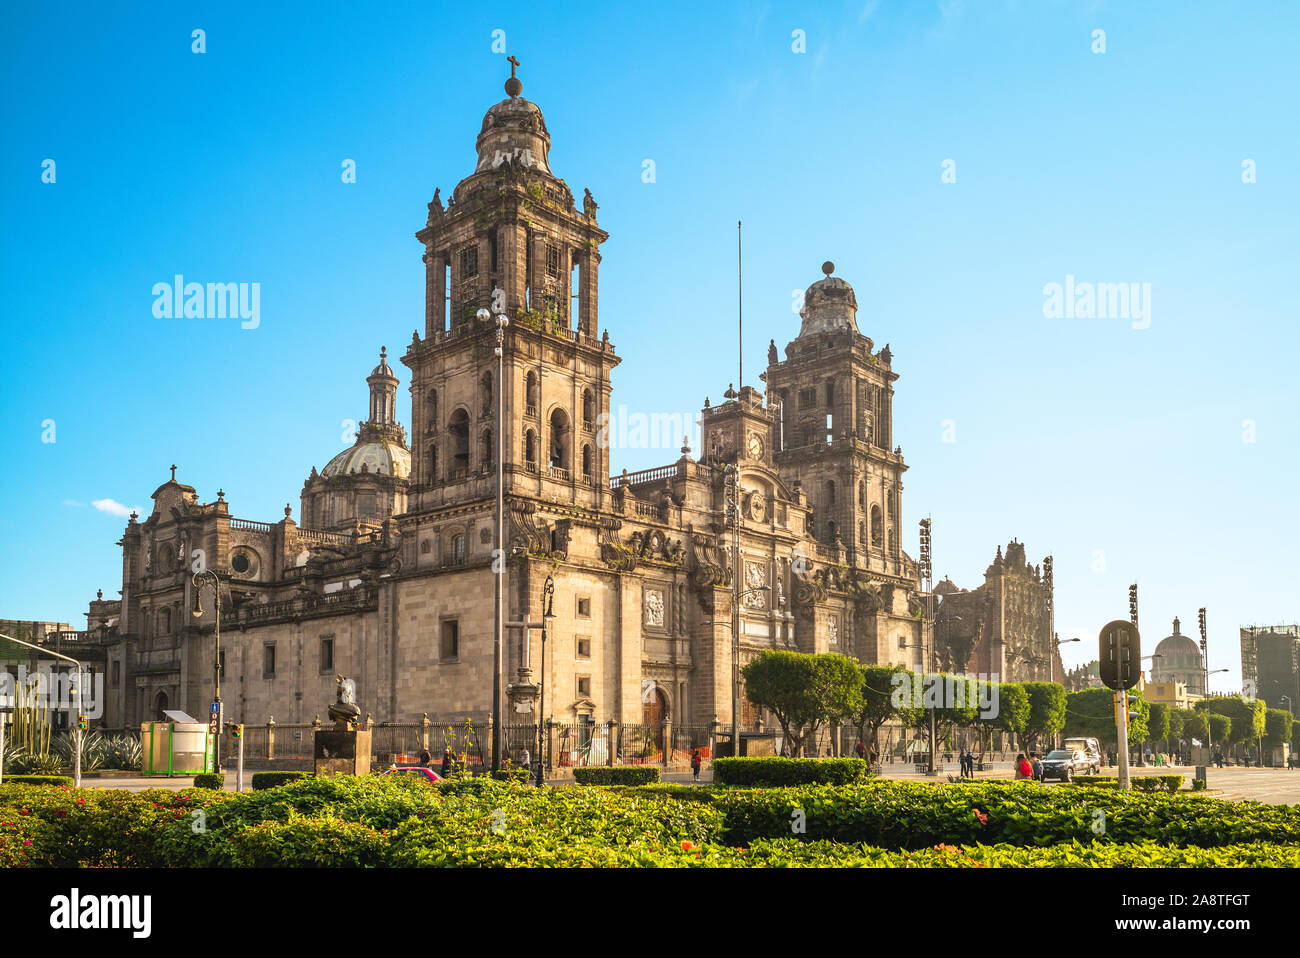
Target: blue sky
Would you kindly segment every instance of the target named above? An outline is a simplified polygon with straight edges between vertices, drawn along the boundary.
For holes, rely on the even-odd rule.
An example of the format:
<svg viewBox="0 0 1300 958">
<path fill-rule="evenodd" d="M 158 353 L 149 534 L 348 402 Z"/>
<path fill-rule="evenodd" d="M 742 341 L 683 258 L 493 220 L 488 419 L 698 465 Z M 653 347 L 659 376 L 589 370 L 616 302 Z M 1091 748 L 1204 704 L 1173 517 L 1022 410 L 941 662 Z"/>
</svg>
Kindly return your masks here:
<svg viewBox="0 0 1300 958">
<path fill-rule="evenodd" d="M 502 30 L 552 134 L 551 168 L 578 193 L 590 187 L 611 240 L 603 248 L 600 319 L 621 356 L 613 402 L 631 411 L 692 413 L 736 378 L 735 221 L 745 220 L 745 368 L 754 386 L 771 337 L 782 347 L 799 330 L 791 299 L 829 258 L 857 291 L 860 330 L 894 351 L 896 436 L 909 463 L 902 506 L 914 554 L 916 518 L 933 516 L 936 573 L 975 588 L 997 545 L 1018 536 L 1033 557 L 1056 555 L 1059 630 L 1067 663 L 1094 657 L 1099 627 L 1127 613 L 1127 584 L 1139 582 L 1145 646 L 1209 607 L 1211 666 L 1239 673 L 1238 625 L 1299 620 L 1296 482 L 1300 444 L 1296 293 L 1300 75 L 1291 46 L 1300 21 L 1293 4 L 858 2 L 815 4 L 499 4 L 273 5 L 47 5 L 7 10 L 0 39 L 6 149 L 0 155 L 0 278 L 4 286 L 3 427 L 10 466 L 0 474 L 0 616 L 82 622 L 87 599 L 119 589 L 122 518 L 105 499 L 145 513 L 171 462 L 206 502 L 223 487 L 234 516 L 274 521 L 297 499 L 304 477 L 343 447 L 341 421 L 365 418 L 365 382 L 381 344 L 400 355 L 423 316 L 419 230 L 435 186 L 444 196 L 473 169 L 475 137 L 509 70 L 491 35 Z M 261 283 L 261 323 L 153 317 L 151 287 L 180 273 L 193 280 Z M 1045 284 L 1150 283 L 1150 321 L 1044 317 Z M 676 448 L 615 451 L 615 469 L 647 467 L 676 459 Z M 406 368 L 400 367 L 399 418 L 409 423 Z M 341 183 L 342 160 L 356 160 L 357 183 Z M 192 53 L 191 30 L 206 30 L 206 53 Z M 44 159 L 55 160 L 55 183 L 41 182 Z M 1257 182 L 1242 183 L 1243 161 L 1253 160 Z"/>
</svg>

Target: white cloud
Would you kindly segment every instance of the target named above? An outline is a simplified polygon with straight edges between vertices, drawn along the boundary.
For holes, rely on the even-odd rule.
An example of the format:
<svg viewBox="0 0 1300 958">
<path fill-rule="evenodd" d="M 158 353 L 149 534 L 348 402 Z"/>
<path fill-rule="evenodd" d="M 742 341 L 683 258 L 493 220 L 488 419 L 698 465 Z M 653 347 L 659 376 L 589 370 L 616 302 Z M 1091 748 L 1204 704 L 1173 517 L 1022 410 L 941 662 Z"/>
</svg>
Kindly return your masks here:
<svg viewBox="0 0 1300 958">
<path fill-rule="evenodd" d="M 85 507 L 86 503 L 75 500 L 67 499 L 62 501 L 65 506 L 78 507 Z"/>
<path fill-rule="evenodd" d="M 110 498 L 93 500 L 91 504 L 99 511 L 123 517 L 127 517 L 134 511 L 138 511 L 124 505 Z"/>
</svg>

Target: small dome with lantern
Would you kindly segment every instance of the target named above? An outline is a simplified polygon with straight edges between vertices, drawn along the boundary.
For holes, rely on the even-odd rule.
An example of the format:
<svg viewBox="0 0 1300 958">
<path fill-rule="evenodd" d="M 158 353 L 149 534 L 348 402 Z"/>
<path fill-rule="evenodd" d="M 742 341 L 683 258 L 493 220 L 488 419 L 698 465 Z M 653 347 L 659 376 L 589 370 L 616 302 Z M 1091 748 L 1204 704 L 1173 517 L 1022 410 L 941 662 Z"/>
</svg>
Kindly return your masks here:
<svg viewBox="0 0 1300 958">
<path fill-rule="evenodd" d="M 833 276 L 834 264 L 828 260 L 822 267 L 824 278 L 811 284 L 805 291 L 803 308 L 799 311 L 802 321 L 799 337 L 845 329 L 858 332 L 856 320 L 857 303 L 853 288 L 848 282 Z"/>
</svg>

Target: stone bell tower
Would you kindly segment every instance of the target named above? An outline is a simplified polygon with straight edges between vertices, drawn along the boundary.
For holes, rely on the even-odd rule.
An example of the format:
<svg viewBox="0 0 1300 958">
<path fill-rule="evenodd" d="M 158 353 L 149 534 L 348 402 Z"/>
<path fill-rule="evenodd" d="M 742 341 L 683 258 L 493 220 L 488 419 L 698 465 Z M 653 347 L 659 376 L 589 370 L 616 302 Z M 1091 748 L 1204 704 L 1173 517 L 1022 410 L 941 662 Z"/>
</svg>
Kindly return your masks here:
<svg viewBox="0 0 1300 958">
<path fill-rule="evenodd" d="M 806 288 L 799 335 L 786 346 L 786 359 L 780 362 L 774 343 L 770 349 L 766 380 L 769 406 L 777 406 L 775 460 L 785 481 L 798 483 L 814 507 L 808 531 L 820 542 L 838 547 L 855 567 L 892 575 L 906 575 L 902 550 L 901 476 L 906 469 L 899 447 L 891 448 L 893 384 L 898 377 L 892 370 L 889 346 L 875 352 L 872 340 L 858 331 L 856 297 L 849 283 L 833 275 L 834 263 L 823 263 L 824 278 Z"/>
<path fill-rule="evenodd" d="M 579 211 L 569 188 L 550 168 L 550 134 L 539 106 L 523 98 L 515 58 L 505 87 L 508 97 L 488 109 L 476 142 L 475 171 L 456 186 L 445 208 L 436 190 L 425 226 L 415 235 L 424 248 L 426 275 L 425 334 L 416 333 L 402 362 L 412 369 L 413 512 L 492 494 L 495 484 L 496 429 L 503 430 L 506 492 L 597 508 L 607 492 L 608 454 L 601 427 L 609 410 L 610 372 L 619 362 L 607 337 L 597 333 L 599 247 L 609 236 L 597 224 L 597 205 L 588 190 Z M 509 317 L 504 344 L 504 383 L 497 383 L 496 322 L 476 319 L 480 309 Z M 504 388 L 505 422 L 496 424 L 496 389 Z"/>
</svg>

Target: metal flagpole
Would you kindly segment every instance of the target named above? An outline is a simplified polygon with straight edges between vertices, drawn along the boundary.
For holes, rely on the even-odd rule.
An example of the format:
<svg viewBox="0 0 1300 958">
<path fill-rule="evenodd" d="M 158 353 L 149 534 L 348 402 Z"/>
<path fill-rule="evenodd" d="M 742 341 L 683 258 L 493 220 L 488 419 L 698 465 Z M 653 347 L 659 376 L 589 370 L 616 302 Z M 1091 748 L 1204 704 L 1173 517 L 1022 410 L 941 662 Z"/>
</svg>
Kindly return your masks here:
<svg viewBox="0 0 1300 958">
<path fill-rule="evenodd" d="M 741 221 L 738 219 L 738 361 L 738 386 L 742 391 L 744 386 L 743 377 L 743 289 L 742 254 Z"/>
</svg>

